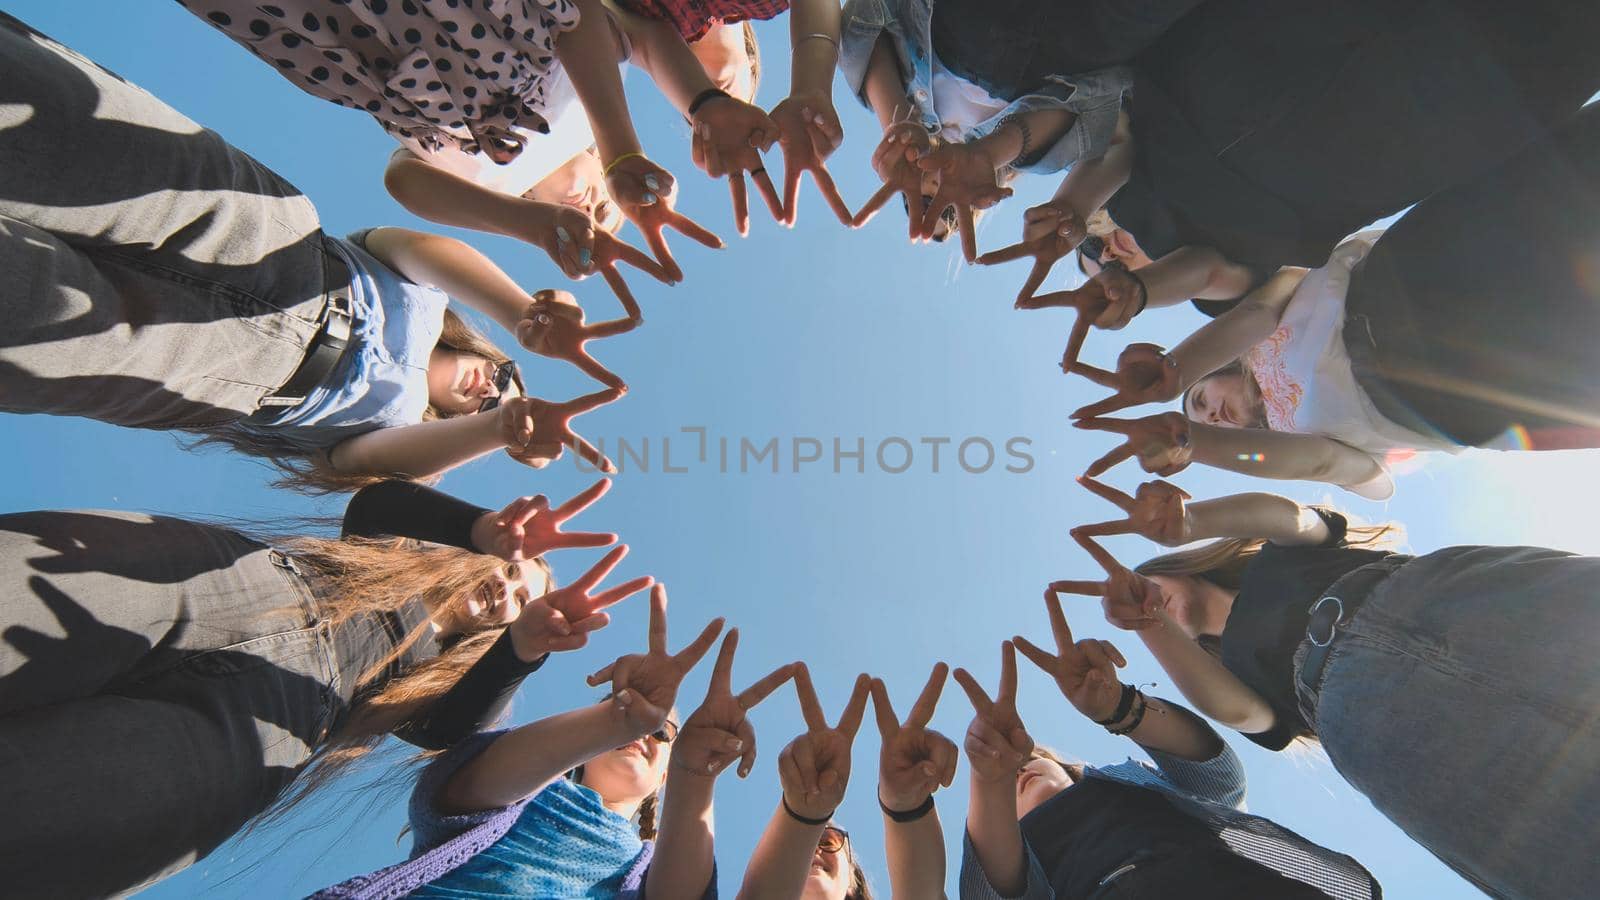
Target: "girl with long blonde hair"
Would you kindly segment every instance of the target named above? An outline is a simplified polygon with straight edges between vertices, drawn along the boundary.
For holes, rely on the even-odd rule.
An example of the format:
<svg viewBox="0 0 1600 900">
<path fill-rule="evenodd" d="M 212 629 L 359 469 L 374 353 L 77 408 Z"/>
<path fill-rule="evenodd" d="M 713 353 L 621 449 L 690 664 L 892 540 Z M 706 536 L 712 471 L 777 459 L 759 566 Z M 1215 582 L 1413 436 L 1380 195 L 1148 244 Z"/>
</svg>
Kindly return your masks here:
<svg viewBox="0 0 1600 900">
<path fill-rule="evenodd" d="M 541 497 L 520 498 L 499 511 L 482 510 L 412 484 L 381 485 L 357 496 L 346 530 L 367 537 L 263 539 L 230 528 L 166 517 L 103 511 L 17 513 L 0 517 L 0 569 L 11 586 L 0 593 L 0 771 L 7 813 L 0 825 L 0 881 L 20 896 L 103 896 L 136 890 L 189 866 L 274 805 L 293 803 L 358 760 L 389 734 L 438 750 L 494 721 L 519 683 L 553 651 L 576 649 L 608 621 L 605 608 L 653 583 L 647 576 L 602 591 L 597 586 L 627 552 L 620 545 L 570 586 L 554 589 L 542 554 L 558 547 L 612 544 L 616 535 L 561 532 L 560 524 L 604 493 L 604 481 L 555 510 Z M 435 547 L 377 535 L 399 532 L 455 544 Z"/>
<path fill-rule="evenodd" d="M 1536 547 L 1454 546 L 1415 556 L 1392 552 L 1393 526 L 1354 526 L 1340 513 L 1269 494 L 1242 494 L 1190 504 L 1182 490 L 1164 482 L 1146 483 L 1134 497 L 1087 479 L 1086 485 L 1124 510 L 1126 518 L 1074 529 L 1074 535 L 1107 572 L 1105 581 L 1060 581 L 1051 591 L 1101 596 L 1110 623 L 1137 633 L 1194 708 L 1270 750 L 1282 750 L 1297 738 L 1316 738 L 1339 773 L 1405 832 L 1486 893 L 1501 897 L 1580 896 L 1600 873 L 1588 850 L 1589 808 L 1600 799 L 1600 772 L 1572 761 L 1594 759 L 1600 748 L 1592 712 L 1600 696 L 1600 672 L 1591 643 L 1600 619 L 1594 590 L 1600 559 Z M 1206 538 L 1220 539 L 1126 569 L 1095 541 L 1095 535 L 1134 533 L 1174 546 Z"/>
</svg>

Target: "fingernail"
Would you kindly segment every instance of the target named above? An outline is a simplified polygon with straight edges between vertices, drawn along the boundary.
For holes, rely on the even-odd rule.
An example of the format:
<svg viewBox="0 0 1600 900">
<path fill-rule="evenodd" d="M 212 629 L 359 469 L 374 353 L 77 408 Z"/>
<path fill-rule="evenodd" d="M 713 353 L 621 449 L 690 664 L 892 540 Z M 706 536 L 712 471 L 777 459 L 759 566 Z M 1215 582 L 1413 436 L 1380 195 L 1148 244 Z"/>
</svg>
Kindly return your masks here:
<svg viewBox="0 0 1600 900">
<path fill-rule="evenodd" d="M 656 203 L 657 197 L 654 193 L 646 192 L 643 196 L 644 205 L 650 205 Z"/>
<path fill-rule="evenodd" d="M 626 706 L 631 704 L 633 698 L 630 690 L 624 690 L 616 693 L 614 698 L 619 705 Z"/>
<path fill-rule="evenodd" d="M 558 226 L 556 229 L 556 233 L 559 241 L 563 243 L 570 242 L 571 239 L 570 234 L 563 226 Z"/>
<path fill-rule="evenodd" d="M 579 257 L 580 265 L 587 269 L 591 265 L 592 257 L 592 251 L 586 248 L 580 250 Z"/>
<path fill-rule="evenodd" d="M 545 325 L 551 324 L 552 318 L 547 314 L 540 313 L 535 320 L 538 324 Z"/>
<path fill-rule="evenodd" d="M 643 180 L 646 187 L 653 191 L 659 190 L 659 181 L 655 175 L 646 175 Z"/>
</svg>

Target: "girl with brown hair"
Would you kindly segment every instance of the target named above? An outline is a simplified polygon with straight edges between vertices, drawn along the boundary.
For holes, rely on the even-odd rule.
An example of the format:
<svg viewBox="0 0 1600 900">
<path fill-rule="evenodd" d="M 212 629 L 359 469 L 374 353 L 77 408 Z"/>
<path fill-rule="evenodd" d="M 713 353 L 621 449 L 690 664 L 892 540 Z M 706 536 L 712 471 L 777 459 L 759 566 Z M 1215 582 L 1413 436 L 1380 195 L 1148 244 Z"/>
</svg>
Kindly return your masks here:
<svg viewBox="0 0 1600 900">
<path fill-rule="evenodd" d="M 1589 850 L 1589 811 L 1600 798 L 1600 774 L 1584 763 L 1600 752 L 1593 716 L 1600 675 L 1591 640 L 1600 622 L 1594 591 L 1600 560 L 1545 548 L 1456 546 L 1417 556 L 1388 552 L 1391 526 L 1357 527 L 1337 513 L 1269 494 L 1243 494 L 1190 504 L 1179 489 L 1157 481 L 1133 497 L 1099 484 L 1091 487 L 1123 509 L 1127 518 L 1073 530 L 1075 536 L 1108 573 L 1104 581 L 1056 581 L 1050 590 L 1100 596 L 1109 622 L 1137 633 L 1194 708 L 1273 751 L 1299 738 L 1316 738 L 1339 773 L 1407 834 L 1489 895 L 1515 898 L 1580 896 L 1600 873 Z M 1220 540 L 1124 569 L 1092 536 L 1134 532 L 1172 546 L 1210 537 Z"/>
<path fill-rule="evenodd" d="M 603 591 L 597 587 L 627 551 L 621 545 L 568 587 L 553 589 L 542 555 L 555 548 L 612 544 L 615 534 L 563 533 L 559 526 L 606 491 L 604 481 L 554 510 L 542 497 L 520 498 L 499 511 L 482 510 L 415 484 L 389 483 L 356 495 L 342 541 L 303 536 L 268 540 L 216 525 L 122 512 L 32 512 L 0 516 L 0 571 L 10 581 L 0 605 L 0 767 L 8 812 L 0 826 L 0 880 L 21 896 L 101 896 L 136 890 L 192 864 L 269 808 L 285 808 L 343 771 L 391 733 L 426 748 L 441 749 L 495 720 L 522 679 L 540 667 L 549 652 L 579 648 L 609 620 L 603 609 L 649 586 L 648 576 Z M 379 535 L 399 533 L 449 544 L 423 547 Z"/>
</svg>

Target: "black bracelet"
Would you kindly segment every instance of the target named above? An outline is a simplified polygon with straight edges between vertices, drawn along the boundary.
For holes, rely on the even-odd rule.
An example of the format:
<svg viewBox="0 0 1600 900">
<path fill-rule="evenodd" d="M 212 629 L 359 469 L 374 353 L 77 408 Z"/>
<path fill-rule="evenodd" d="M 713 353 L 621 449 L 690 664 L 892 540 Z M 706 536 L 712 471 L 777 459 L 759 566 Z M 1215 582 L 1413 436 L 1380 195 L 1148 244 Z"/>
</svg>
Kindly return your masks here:
<svg viewBox="0 0 1600 900">
<path fill-rule="evenodd" d="M 781 799 L 784 810 L 791 818 L 802 824 L 813 827 L 826 825 L 832 820 L 832 814 L 819 818 L 811 818 L 800 815 L 788 804 L 786 796 L 782 796 Z"/>
<path fill-rule="evenodd" d="M 1142 313 L 1148 305 L 1148 289 L 1141 276 L 1130 269 L 1125 272 L 1134 280 L 1138 287 L 1140 292 L 1140 299 L 1138 308 L 1135 312 L 1135 315 Z"/>
<path fill-rule="evenodd" d="M 885 804 L 880 795 L 879 800 L 880 810 L 895 823 L 909 823 L 923 818 L 935 808 L 934 796 L 930 793 L 923 802 L 913 809 L 902 811 L 893 810 Z"/>
<path fill-rule="evenodd" d="M 1137 692 L 1138 700 L 1134 707 L 1131 719 L 1125 727 L 1117 728 L 1106 726 L 1108 733 L 1115 735 L 1126 735 L 1137 729 L 1142 722 L 1147 708 L 1147 702 L 1142 692 Z"/>
<path fill-rule="evenodd" d="M 691 119 L 704 104 L 719 97 L 732 99 L 727 92 L 719 88 L 712 87 L 701 92 L 692 100 L 687 109 L 687 116 Z"/>
<path fill-rule="evenodd" d="M 1112 716 L 1104 720 L 1094 720 L 1097 725 L 1108 726 L 1113 725 L 1126 717 L 1131 709 L 1137 692 L 1133 686 L 1128 684 L 1122 684 L 1118 705 Z"/>
</svg>

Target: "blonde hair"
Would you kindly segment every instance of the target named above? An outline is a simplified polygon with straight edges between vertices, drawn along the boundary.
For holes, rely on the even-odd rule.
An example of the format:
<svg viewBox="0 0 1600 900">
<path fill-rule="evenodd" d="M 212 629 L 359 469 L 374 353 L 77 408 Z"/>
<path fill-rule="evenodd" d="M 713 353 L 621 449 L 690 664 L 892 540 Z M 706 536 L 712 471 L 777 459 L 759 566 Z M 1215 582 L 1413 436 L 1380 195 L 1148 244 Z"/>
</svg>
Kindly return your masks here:
<svg viewBox="0 0 1600 900">
<path fill-rule="evenodd" d="M 1251 421 L 1244 425 L 1245 428 L 1271 430 L 1259 382 L 1254 372 L 1241 357 L 1214 371 L 1196 380 L 1184 393 L 1180 400 L 1180 409 L 1187 418 L 1193 418 L 1190 412 L 1195 398 L 1200 388 L 1209 381 L 1221 377 L 1235 376 L 1246 380 L 1254 389 L 1254 401 L 1250 409 Z"/>
<path fill-rule="evenodd" d="M 760 47 L 752 23 L 746 19 L 742 24 L 742 32 L 745 51 L 749 60 L 750 76 L 750 93 L 749 102 L 753 104 L 759 87 L 762 72 Z"/>
<path fill-rule="evenodd" d="M 506 563 L 495 557 L 451 547 L 424 547 L 402 539 L 330 539 L 299 537 L 276 542 L 319 584 L 320 627 L 330 630 L 356 619 L 384 615 L 418 601 L 434 616 L 455 611 L 457 620 L 466 621 L 466 601 Z M 278 818 L 373 751 L 387 735 L 428 708 L 454 686 L 504 632 L 504 625 L 482 623 L 431 658 L 385 680 L 388 669 L 420 640 L 432 633 L 432 621 L 425 620 L 401 638 L 392 651 L 360 673 L 352 690 L 353 701 L 341 726 L 321 739 L 299 780 L 262 819 Z M 531 562 L 545 575 L 545 593 L 554 588 L 553 576 L 542 558 Z"/>
<path fill-rule="evenodd" d="M 329 451 L 318 451 L 308 454 L 303 448 L 281 437 L 229 427 L 219 431 L 205 433 L 187 448 L 194 449 L 209 445 L 219 444 L 261 459 L 279 474 L 272 486 L 314 495 L 355 491 L 380 481 L 394 479 L 428 481 L 394 474 L 338 472 L 332 465 Z M 509 362 L 511 358 L 480 332 L 449 308 L 444 311 L 441 335 L 435 347 L 485 358 L 497 365 Z M 422 422 L 451 417 L 430 403 L 423 412 Z M 519 374 L 514 377 L 520 392 L 526 393 Z"/>
</svg>

